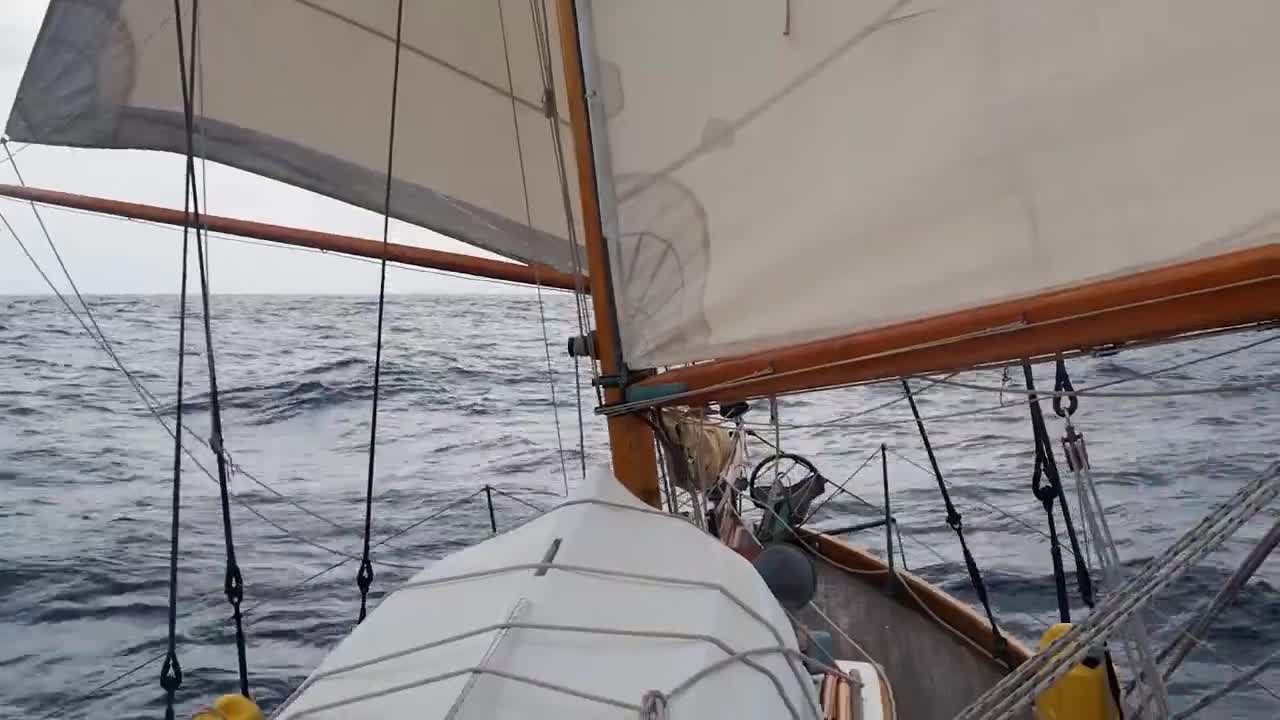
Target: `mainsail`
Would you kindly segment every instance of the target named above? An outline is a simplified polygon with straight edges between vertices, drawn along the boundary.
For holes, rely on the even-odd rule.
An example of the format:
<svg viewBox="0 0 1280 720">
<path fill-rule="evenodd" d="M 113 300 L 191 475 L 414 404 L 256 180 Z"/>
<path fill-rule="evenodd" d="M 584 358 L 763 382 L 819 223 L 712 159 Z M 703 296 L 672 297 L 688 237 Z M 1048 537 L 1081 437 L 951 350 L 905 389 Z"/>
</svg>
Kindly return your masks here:
<svg viewBox="0 0 1280 720">
<path fill-rule="evenodd" d="M 1280 53 L 1272 33 L 1280 23 L 1280 4 L 1259 0 L 1225 4 L 1185 0 L 1078 0 L 1030 3 L 1013 0 L 760 2 L 655 0 L 589 4 L 599 84 L 592 122 L 606 129 L 612 178 L 601 205 L 616 208 L 612 233 L 606 220 L 625 358 L 632 367 L 663 366 L 780 348 L 971 309 L 1249 248 L 1269 247 L 1270 274 L 1278 272 L 1277 212 L 1280 208 L 1280 94 L 1274 76 Z"/>
<path fill-rule="evenodd" d="M 565 208 L 576 214 L 576 180 L 571 173 L 562 187 L 556 142 L 563 142 L 563 156 L 573 157 L 571 135 L 551 132 L 548 115 L 566 116 L 547 105 L 545 73 L 550 72 L 556 97 L 565 97 L 559 58 L 554 20 L 546 22 L 529 2 L 456 2 L 407 3 L 397 112 L 402 131 L 396 137 L 390 215 L 514 259 L 570 271 L 574 265 Z M 200 152 L 210 159 L 382 213 L 387 171 L 387 118 L 390 111 L 396 4 L 353 0 L 224 0 L 200 4 L 196 80 L 196 133 Z M 92 148 L 130 148 L 185 152 L 186 145 L 172 7 L 147 0 L 51 0 L 6 128 L 14 141 Z"/>
</svg>

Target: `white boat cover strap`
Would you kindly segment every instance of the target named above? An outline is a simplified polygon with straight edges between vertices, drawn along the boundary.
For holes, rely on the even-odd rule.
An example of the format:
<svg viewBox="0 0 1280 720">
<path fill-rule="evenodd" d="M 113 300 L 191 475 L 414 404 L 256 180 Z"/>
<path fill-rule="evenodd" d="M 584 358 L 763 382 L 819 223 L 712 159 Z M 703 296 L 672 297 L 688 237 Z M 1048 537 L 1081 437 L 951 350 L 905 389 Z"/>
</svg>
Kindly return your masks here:
<svg viewBox="0 0 1280 720">
<path fill-rule="evenodd" d="M 495 718 L 553 717 L 560 718 L 637 717 L 649 696 L 671 719 L 714 717 L 820 718 L 816 692 L 786 613 L 750 563 L 688 522 L 648 509 L 605 472 L 593 474 L 580 496 L 522 526 L 439 561 L 389 596 L 339 645 L 275 716 L 281 718 L 393 718 L 402 717 Z"/>
</svg>

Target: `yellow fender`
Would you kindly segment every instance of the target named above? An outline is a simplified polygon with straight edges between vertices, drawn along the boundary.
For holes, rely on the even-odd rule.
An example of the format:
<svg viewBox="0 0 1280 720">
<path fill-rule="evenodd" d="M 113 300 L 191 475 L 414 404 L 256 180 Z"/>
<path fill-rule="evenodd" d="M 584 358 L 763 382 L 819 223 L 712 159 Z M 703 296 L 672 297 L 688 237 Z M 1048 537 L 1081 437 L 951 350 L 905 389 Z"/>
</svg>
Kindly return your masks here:
<svg viewBox="0 0 1280 720">
<path fill-rule="evenodd" d="M 1090 655 L 1037 697 L 1035 707 L 1035 720 L 1116 720 L 1120 717 L 1113 701 L 1104 657 Z M 1071 623 L 1057 623 L 1046 630 L 1039 642 L 1041 653 L 1053 642 L 1072 628 Z"/>
<path fill-rule="evenodd" d="M 238 693 L 224 695 L 218 698 L 211 707 L 197 713 L 192 720 L 263 720 L 264 716 L 259 707 L 250 699 Z"/>
</svg>

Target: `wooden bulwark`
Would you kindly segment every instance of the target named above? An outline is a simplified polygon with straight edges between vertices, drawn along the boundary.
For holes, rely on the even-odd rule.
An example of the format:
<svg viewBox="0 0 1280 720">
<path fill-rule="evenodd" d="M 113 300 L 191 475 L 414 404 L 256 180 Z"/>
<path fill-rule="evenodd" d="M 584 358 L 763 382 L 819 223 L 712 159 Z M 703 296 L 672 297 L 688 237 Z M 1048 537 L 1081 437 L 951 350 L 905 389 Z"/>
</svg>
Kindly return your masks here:
<svg viewBox="0 0 1280 720">
<path fill-rule="evenodd" d="M 660 373 L 637 383 L 642 386 L 676 385 L 688 389 L 672 402 L 692 404 L 713 400 L 728 401 L 928 372 L 960 370 L 984 364 L 1050 355 L 1058 352 L 1173 336 L 1178 334 L 1280 319 L 1280 242 L 1182 264 L 1016 300 L 733 359 L 708 362 Z"/>
<path fill-rule="evenodd" d="M 986 620 L 967 605 L 929 583 L 908 572 L 896 571 L 899 580 L 911 587 L 911 592 L 899 597 L 910 602 L 904 603 L 917 610 L 926 611 L 977 646 L 995 661 L 999 662 L 1000 656 L 991 627 Z M 842 566 L 865 572 L 888 572 L 888 566 L 874 555 L 846 544 L 833 537 L 801 529 L 806 541 L 813 545 L 823 556 Z M 1010 662 L 1015 667 L 1030 657 L 1032 652 L 1018 641 L 1006 635 Z"/>
<path fill-rule="evenodd" d="M 986 621 L 967 605 L 908 572 L 896 571 L 898 586 L 892 592 L 887 587 L 888 567 L 882 560 L 832 537 L 801 529 L 806 542 L 817 550 L 818 591 L 813 603 L 822 610 L 821 615 L 811 607 L 800 612 L 798 618 L 809 628 L 828 629 L 828 619 L 840 629 L 832 632 L 837 658 L 874 662 L 882 671 L 882 700 L 886 708 L 893 706 L 899 718 L 950 718 L 997 683 L 1010 669 L 1032 656 L 1026 646 L 1006 634 L 1008 665 L 998 655 L 993 633 Z"/>
<path fill-rule="evenodd" d="M 566 290 L 590 287 L 587 279 L 541 266 L 531 266 L 402 244 L 382 242 L 368 239 L 201 213 L 201 224 L 210 231 L 367 258 L 381 259 L 384 255 L 389 262 L 499 280 Z M 0 195 L 18 199 L 145 221 L 180 226 L 188 223 L 188 215 L 181 210 L 67 193 L 44 189 L 0 184 Z"/>
</svg>

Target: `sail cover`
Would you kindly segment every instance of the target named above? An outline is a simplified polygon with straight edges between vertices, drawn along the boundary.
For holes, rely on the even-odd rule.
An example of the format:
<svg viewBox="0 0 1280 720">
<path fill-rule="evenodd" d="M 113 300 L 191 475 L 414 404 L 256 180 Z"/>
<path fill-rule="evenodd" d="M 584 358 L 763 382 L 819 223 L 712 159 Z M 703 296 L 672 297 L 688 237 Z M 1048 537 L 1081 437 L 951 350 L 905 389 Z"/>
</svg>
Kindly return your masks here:
<svg viewBox="0 0 1280 720">
<path fill-rule="evenodd" d="M 390 215 L 514 259 L 570 270 L 573 264 L 555 138 L 546 111 L 543 72 L 549 63 L 560 103 L 565 98 L 554 16 L 541 32 L 540 5 L 521 0 L 405 2 Z M 397 3 L 361 0 L 217 0 L 198 4 L 197 146 L 209 159 L 317 192 L 378 212 L 384 210 Z M 52 0 L 16 98 L 6 133 L 15 141 L 93 148 L 133 148 L 186 152 L 186 141 L 173 5 L 152 0 Z M 183 6 L 184 37 L 189 37 L 193 10 L 189 0 Z M 578 207 L 575 177 L 568 174 L 569 207 Z M 572 159 L 571 136 L 562 131 L 564 156 Z M 526 214 L 526 187 L 532 224 Z"/>
<path fill-rule="evenodd" d="M 910 2 L 828 0 L 579 2 L 586 49 L 595 56 L 593 122 L 607 139 L 612 185 L 604 189 L 612 268 L 626 358 L 633 367 L 666 365 L 764 350 L 1023 297 L 1050 290 L 1274 242 L 1275 214 L 1280 205 L 1280 42 L 1280 2 L 1258 0 L 1223 3 L 1198 0 L 961 0 Z"/>
</svg>

